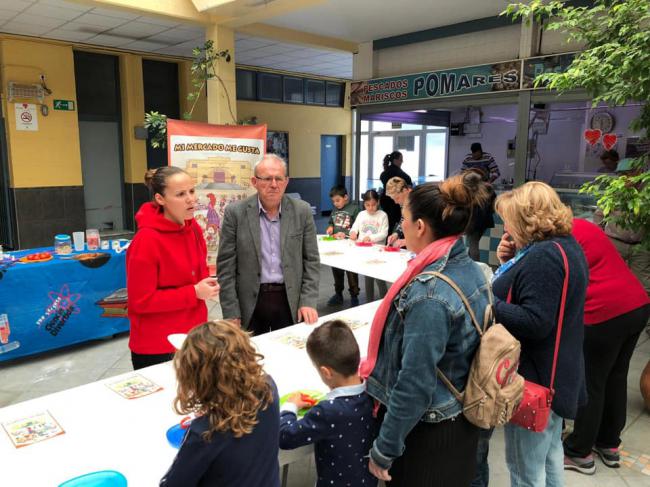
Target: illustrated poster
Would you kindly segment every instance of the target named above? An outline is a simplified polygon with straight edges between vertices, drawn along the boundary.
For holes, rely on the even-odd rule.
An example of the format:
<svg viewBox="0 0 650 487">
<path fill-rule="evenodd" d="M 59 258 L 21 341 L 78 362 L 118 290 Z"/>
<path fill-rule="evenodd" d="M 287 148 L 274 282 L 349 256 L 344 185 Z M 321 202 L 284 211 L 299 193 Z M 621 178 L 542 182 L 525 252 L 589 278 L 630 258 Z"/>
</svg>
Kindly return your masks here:
<svg viewBox="0 0 650 487">
<path fill-rule="evenodd" d="M 148 395 L 163 389 L 163 388 L 146 378 L 138 374 L 135 374 L 128 377 L 106 384 L 109 388 L 121 396 L 127 399 L 134 399 Z"/>
<path fill-rule="evenodd" d="M 254 164 L 264 156 L 267 129 L 266 125 L 229 126 L 176 120 L 169 119 L 167 123 L 169 164 L 184 169 L 193 177 L 197 189 L 198 205 L 195 217 L 204 234 L 208 250 L 208 264 L 212 276 L 215 272 L 221 225 L 225 209 L 230 203 L 242 200 L 256 192 L 251 184 Z"/>
<path fill-rule="evenodd" d="M 45 411 L 28 417 L 2 423 L 2 426 L 16 448 L 21 448 L 65 433 L 63 429 L 47 410 Z"/>
</svg>

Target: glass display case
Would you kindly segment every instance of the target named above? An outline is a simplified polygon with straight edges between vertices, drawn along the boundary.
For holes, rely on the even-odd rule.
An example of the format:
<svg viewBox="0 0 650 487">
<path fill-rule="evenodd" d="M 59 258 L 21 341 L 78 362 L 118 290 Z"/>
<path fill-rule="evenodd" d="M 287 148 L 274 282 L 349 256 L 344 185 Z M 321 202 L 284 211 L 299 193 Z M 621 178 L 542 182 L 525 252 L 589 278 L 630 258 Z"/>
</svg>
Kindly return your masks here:
<svg viewBox="0 0 650 487">
<path fill-rule="evenodd" d="M 594 212 L 597 209 L 595 197 L 585 194 L 580 194 L 578 189 L 574 189 L 554 188 L 557 192 L 561 200 L 572 209 L 575 218 L 580 218 L 592 221 Z"/>
<path fill-rule="evenodd" d="M 579 190 L 584 183 L 591 181 L 603 173 L 591 172 L 577 172 L 561 171 L 554 173 L 549 184 L 555 189 L 564 203 L 571 207 L 575 217 L 591 220 L 593 218 L 593 214 L 597 207 L 595 197 L 585 194 L 580 194 Z"/>
<path fill-rule="evenodd" d="M 553 188 L 574 189 L 578 189 L 585 183 L 593 180 L 604 173 L 592 172 L 559 171 L 554 173 L 549 183 Z"/>
</svg>

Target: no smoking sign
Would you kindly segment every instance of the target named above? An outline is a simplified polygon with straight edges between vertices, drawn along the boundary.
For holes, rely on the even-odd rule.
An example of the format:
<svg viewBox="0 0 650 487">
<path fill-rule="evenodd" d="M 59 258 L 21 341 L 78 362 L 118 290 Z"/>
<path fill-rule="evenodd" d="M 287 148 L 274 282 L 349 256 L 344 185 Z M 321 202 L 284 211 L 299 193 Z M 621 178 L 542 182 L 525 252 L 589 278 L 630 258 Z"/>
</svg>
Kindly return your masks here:
<svg viewBox="0 0 650 487">
<path fill-rule="evenodd" d="M 19 103 L 15 103 L 16 123 L 16 130 L 27 131 L 38 131 L 38 118 L 35 104 Z"/>
</svg>

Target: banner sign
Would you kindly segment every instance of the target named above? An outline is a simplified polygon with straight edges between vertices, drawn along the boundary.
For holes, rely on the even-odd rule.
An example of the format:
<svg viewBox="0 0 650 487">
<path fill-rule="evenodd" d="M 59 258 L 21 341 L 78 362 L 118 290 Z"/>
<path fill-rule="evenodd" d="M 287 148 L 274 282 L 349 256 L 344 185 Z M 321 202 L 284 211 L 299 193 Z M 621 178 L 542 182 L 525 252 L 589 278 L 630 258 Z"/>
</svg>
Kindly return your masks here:
<svg viewBox="0 0 650 487">
<path fill-rule="evenodd" d="M 391 77 L 352 82 L 350 93 L 350 104 L 354 106 L 411 101 L 416 100 L 496 92 L 514 91 L 533 88 L 533 79 L 539 74 L 546 72 L 564 72 L 572 62 L 576 53 L 540 57 L 460 68 L 435 71 Z"/>
<path fill-rule="evenodd" d="M 226 126 L 169 119 L 167 123 L 167 140 L 169 164 L 184 169 L 194 179 L 198 201 L 195 217 L 205 236 L 208 249 L 208 264 L 212 274 L 215 268 L 221 224 L 226 206 L 230 203 L 244 199 L 255 192 L 251 184 L 253 173 L 253 166 L 265 155 L 267 125 L 248 125 Z"/>
<path fill-rule="evenodd" d="M 351 83 L 351 105 L 361 105 L 432 98 L 498 91 L 518 90 L 520 85 L 520 61 L 509 62 L 446 70 L 421 73 L 395 77 L 378 79 Z"/>
<path fill-rule="evenodd" d="M 522 89 L 534 89 L 534 79 L 538 76 L 545 73 L 558 73 L 565 72 L 571 64 L 575 57 L 575 53 L 566 54 L 540 57 L 534 58 L 530 58 L 523 60 L 523 70 Z"/>
</svg>

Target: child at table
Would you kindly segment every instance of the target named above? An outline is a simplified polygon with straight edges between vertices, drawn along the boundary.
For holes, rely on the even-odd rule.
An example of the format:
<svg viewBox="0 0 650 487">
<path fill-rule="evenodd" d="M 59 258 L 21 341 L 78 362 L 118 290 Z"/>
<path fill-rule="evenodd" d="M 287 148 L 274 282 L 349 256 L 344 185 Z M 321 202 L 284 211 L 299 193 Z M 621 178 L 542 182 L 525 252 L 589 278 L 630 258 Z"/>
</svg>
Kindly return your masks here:
<svg viewBox="0 0 650 487">
<path fill-rule="evenodd" d="M 259 362 L 263 357 L 254 348 L 247 334 L 229 321 L 220 320 L 203 324 L 191 330 L 173 361 L 178 383 L 174 409 L 182 415 L 193 413 L 198 415 L 191 423 L 174 462 L 160 482 L 161 487 L 183 487 L 217 485 L 221 487 L 276 487 L 280 486 L 278 457 L 279 411 L 277 389 L 271 377 L 265 374 Z"/>
<path fill-rule="evenodd" d="M 326 233 L 338 239 L 342 239 L 347 238 L 352 227 L 359 212 L 358 204 L 350 202 L 347 190 L 344 185 L 337 185 L 331 188 L 329 195 L 334 207 L 329 220 Z M 327 304 L 331 306 L 343 304 L 344 276 L 347 274 L 350 295 L 351 295 L 351 306 L 358 306 L 359 302 L 358 296 L 359 292 L 358 279 L 358 274 L 332 267 L 332 271 L 334 278 L 335 293 L 329 300 Z"/>
<path fill-rule="evenodd" d="M 363 203 L 365 210 L 360 212 L 353 224 L 350 233 L 350 239 L 354 241 L 370 242 L 374 244 L 385 244 L 388 233 L 388 218 L 386 213 L 379 209 L 379 195 L 375 190 L 371 189 L 362 194 Z M 366 297 L 368 302 L 372 302 L 375 298 L 374 289 L 374 284 L 376 281 L 381 299 L 387 293 L 387 285 L 385 281 L 379 280 L 365 276 L 365 281 Z"/>
<path fill-rule="evenodd" d="M 356 340 L 349 326 L 341 320 L 332 320 L 315 329 L 309 336 L 306 345 L 307 352 L 324 383 L 331 389 L 324 400 L 310 409 L 301 420 L 297 419 L 297 410 L 308 406 L 299 393 L 292 394 L 281 408 L 280 449 L 292 449 L 309 444 L 314 444 L 318 480 L 317 487 L 332 486 L 377 486 L 377 479 L 369 472 L 367 456 L 377 432 L 377 423 L 373 415 L 373 402 L 365 391 L 365 384 L 358 374 L 360 354 Z"/>
</svg>

